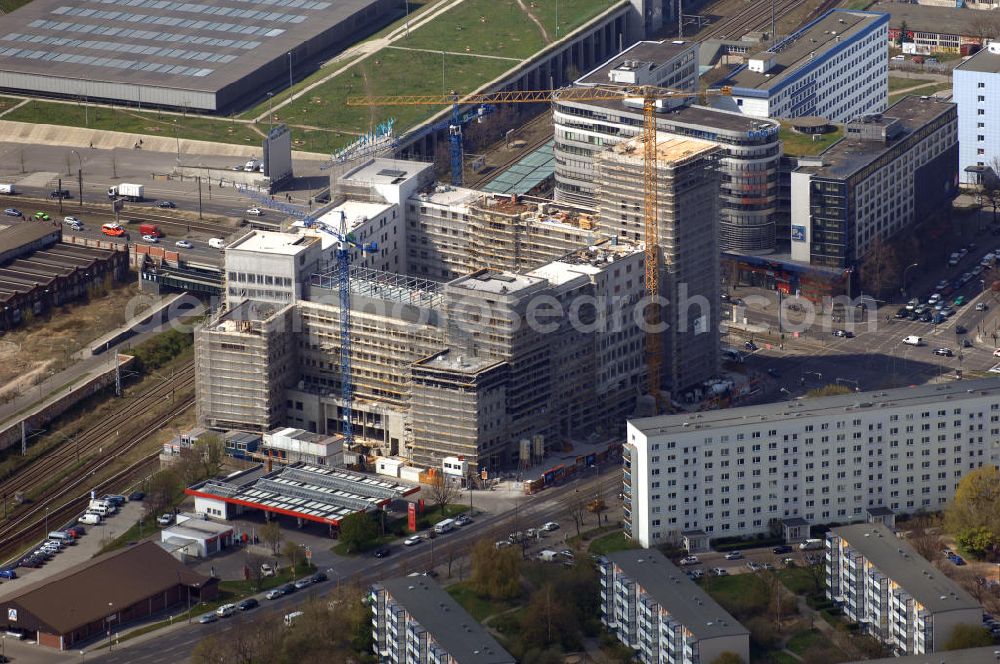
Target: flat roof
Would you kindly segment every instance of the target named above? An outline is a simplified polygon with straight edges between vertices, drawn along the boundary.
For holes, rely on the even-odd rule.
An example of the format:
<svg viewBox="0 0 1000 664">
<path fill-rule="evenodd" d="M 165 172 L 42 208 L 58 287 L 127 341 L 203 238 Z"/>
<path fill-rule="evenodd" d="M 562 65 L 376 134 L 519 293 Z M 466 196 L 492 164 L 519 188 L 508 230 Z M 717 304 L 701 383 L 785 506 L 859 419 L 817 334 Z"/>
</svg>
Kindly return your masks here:
<svg viewBox="0 0 1000 664">
<path fill-rule="evenodd" d="M 255 229 L 248 234 L 240 238 L 227 247 L 227 251 L 241 251 L 294 256 L 304 251 L 318 241 L 318 237 L 294 233 L 287 233 Z"/>
<path fill-rule="evenodd" d="M 884 575 L 892 579 L 899 587 L 932 613 L 971 609 L 982 610 L 981 605 L 967 592 L 913 549 L 906 541 L 899 538 L 882 523 L 874 524 L 864 523 L 834 528 L 830 532 L 846 541 L 850 548 L 858 552 Z"/>
<path fill-rule="evenodd" d="M 868 8 L 868 10 L 890 13 L 890 28 L 898 29 L 905 23 L 909 31 L 925 32 L 965 36 L 975 36 L 981 27 L 983 18 L 979 10 L 965 8 L 911 4 L 878 2 Z"/>
<path fill-rule="evenodd" d="M 482 357 L 447 349 L 413 363 L 417 366 L 471 374 L 475 374 L 505 363 L 494 358 Z"/>
<path fill-rule="evenodd" d="M 956 107 L 954 103 L 931 97 L 908 95 L 898 101 L 881 115 L 876 122 L 886 124 L 892 120 L 897 120 L 901 131 L 885 142 L 874 140 L 864 140 L 850 138 L 848 134 L 814 158 L 822 161 L 823 166 L 804 166 L 800 169 L 817 175 L 844 179 L 867 166 L 908 138 L 915 132 Z"/>
<path fill-rule="evenodd" d="M 44 222 L 34 222 L 26 221 L 8 226 L 0 230 L 0 256 L 25 245 L 54 235 L 53 243 L 58 241 L 61 237 L 61 229 Z"/>
<path fill-rule="evenodd" d="M 415 176 L 427 169 L 432 167 L 431 163 L 378 157 L 371 160 L 341 176 L 340 181 L 353 181 L 368 184 L 397 184 L 404 180 Z"/>
<path fill-rule="evenodd" d="M 748 631 L 705 591 L 657 550 L 642 550 L 636 549 L 611 553 L 605 557 L 620 569 L 699 640 L 730 636 L 750 635 Z"/>
<path fill-rule="evenodd" d="M 678 133 L 677 129 L 711 133 L 717 131 L 726 131 L 743 133 L 769 128 L 777 129 L 779 122 L 773 119 L 750 116 L 741 113 L 695 105 L 687 105 L 665 112 L 657 112 L 658 131 Z M 569 105 L 578 107 L 603 108 L 613 112 L 617 115 L 639 121 L 641 127 L 642 109 L 626 106 L 623 101 L 615 100 L 573 101 L 557 101 L 556 108 L 562 105 Z"/>
<path fill-rule="evenodd" d="M 0 72 L 13 72 L 46 78 L 77 80 L 80 88 L 66 91 L 76 97 L 87 92 L 84 81 L 101 81 L 127 86 L 149 86 L 176 91 L 182 100 L 183 91 L 214 93 L 261 70 L 276 61 L 286 61 L 289 50 L 295 55 L 302 44 L 320 36 L 364 9 L 377 4 L 376 0 L 241 0 L 235 3 L 197 3 L 156 0 L 36 0 L 4 16 L 4 32 L 0 37 Z"/>
<path fill-rule="evenodd" d="M 305 462 L 298 462 L 277 469 L 258 478 L 251 483 L 235 483 L 215 479 L 206 481 L 185 489 L 187 494 L 334 525 L 346 516 L 361 511 L 371 511 L 394 500 L 419 491 L 419 487 L 398 484 L 375 476 L 335 467 L 324 467 Z"/>
<path fill-rule="evenodd" d="M 923 654 L 867 660 L 845 663 L 849 664 L 996 664 L 1000 650 L 997 646 L 984 647 L 945 651 L 939 651 Z"/>
<path fill-rule="evenodd" d="M 1000 53 L 994 53 L 984 48 L 957 66 L 954 70 L 987 73 L 1000 73 Z"/>
<path fill-rule="evenodd" d="M 719 147 L 717 143 L 698 139 L 683 137 L 678 137 L 662 132 L 658 132 L 656 148 L 658 166 L 662 164 L 682 164 L 692 159 L 710 154 Z M 611 155 L 632 158 L 642 159 L 644 139 L 639 136 L 614 145 L 610 151 L 603 152 L 602 156 Z"/>
<path fill-rule="evenodd" d="M 304 442 L 313 443 L 332 443 L 342 441 L 344 437 L 340 434 L 323 434 L 315 433 L 292 427 L 280 427 L 267 432 L 268 436 L 280 436 Z"/>
<path fill-rule="evenodd" d="M 426 576 L 419 575 L 390 579 L 379 583 L 396 603 L 404 607 L 411 618 L 431 634 L 435 642 L 452 657 L 457 664 L 514 664 L 516 660 L 496 640 L 493 636 L 433 580 Z"/>
<path fill-rule="evenodd" d="M 626 61 L 637 61 L 643 66 L 651 65 L 655 68 L 668 62 L 695 46 L 696 42 L 676 40 L 665 40 L 661 41 L 639 41 L 579 78 L 575 83 L 579 85 L 604 85 L 610 82 L 610 72 L 623 66 Z"/>
<path fill-rule="evenodd" d="M 829 11 L 817 19 L 776 44 L 766 51 L 749 56 L 748 59 L 774 54 L 774 64 L 767 73 L 750 71 L 747 65 L 742 65 L 731 74 L 711 87 L 730 86 L 745 90 L 767 90 L 779 87 L 801 70 L 820 60 L 823 56 L 882 21 L 888 21 L 888 16 L 884 13 L 838 9 Z"/>
<path fill-rule="evenodd" d="M 346 200 L 329 210 L 320 217 L 320 221 L 335 229 L 339 228 L 341 215 L 345 216 L 347 230 L 352 231 L 362 225 L 371 218 L 375 217 L 392 208 L 393 204 L 368 202 L 353 200 Z"/>
<path fill-rule="evenodd" d="M 878 411 L 884 407 L 909 407 L 939 405 L 945 402 L 957 404 L 964 400 L 989 396 L 1000 397 L 1000 381 L 996 377 L 959 381 L 832 396 L 809 398 L 766 404 L 692 413 L 630 419 L 629 423 L 644 434 L 650 436 L 688 434 L 703 434 L 706 430 L 734 427 L 746 427 L 765 422 L 772 424 L 786 420 L 804 420 L 810 417 L 846 416 L 849 411 L 855 415 Z"/>
<path fill-rule="evenodd" d="M 511 294 L 527 289 L 544 285 L 544 279 L 526 274 L 519 274 L 508 272 L 501 272 L 485 269 L 457 279 L 448 283 L 448 287 L 455 287 L 487 293 L 500 294 Z"/>
</svg>

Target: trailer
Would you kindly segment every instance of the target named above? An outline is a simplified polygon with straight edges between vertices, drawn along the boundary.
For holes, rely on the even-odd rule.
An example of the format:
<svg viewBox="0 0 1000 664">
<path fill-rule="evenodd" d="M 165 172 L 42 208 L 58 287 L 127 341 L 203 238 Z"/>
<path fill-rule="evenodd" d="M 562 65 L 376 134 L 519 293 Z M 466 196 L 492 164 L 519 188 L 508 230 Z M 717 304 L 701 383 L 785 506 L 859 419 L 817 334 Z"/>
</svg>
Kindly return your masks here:
<svg viewBox="0 0 1000 664">
<path fill-rule="evenodd" d="M 108 187 L 108 199 L 121 198 L 130 201 L 140 201 L 144 200 L 144 186 L 140 184 L 126 183 L 121 184 Z"/>
</svg>

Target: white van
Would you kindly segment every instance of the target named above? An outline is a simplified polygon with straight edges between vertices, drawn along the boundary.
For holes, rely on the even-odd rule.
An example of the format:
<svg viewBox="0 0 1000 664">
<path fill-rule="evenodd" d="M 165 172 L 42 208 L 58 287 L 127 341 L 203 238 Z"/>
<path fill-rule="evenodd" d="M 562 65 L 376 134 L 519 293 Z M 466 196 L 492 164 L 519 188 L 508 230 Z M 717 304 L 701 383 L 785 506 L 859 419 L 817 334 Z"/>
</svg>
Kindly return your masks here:
<svg viewBox="0 0 1000 664">
<path fill-rule="evenodd" d="M 914 335 L 909 335 L 903 338 L 903 343 L 905 344 L 915 346 L 921 346 L 925 345 L 925 341 L 920 336 Z"/>
<path fill-rule="evenodd" d="M 102 519 L 100 515 L 92 512 L 87 512 L 78 518 L 78 523 L 88 525 L 99 525 Z"/>
<path fill-rule="evenodd" d="M 805 550 L 816 550 L 824 548 L 824 540 L 820 539 L 807 539 L 799 544 L 799 549 L 804 551 Z"/>
<path fill-rule="evenodd" d="M 213 248 L 220 249 L 224 249 L 226 245 L 224 238 L 212 238 L 208 240 L 208 245 Z"/>
<path fill-rule="evenodd" d="M 442 534 L 450 532 L 455 529 L 455 519 L 445 519 L 435 524 L 434 531 L 439 534 Z"/>
<path fill-rule="evenodd" d="M 95 514 L 101 517 L 106 517 L 112 514 L 113 510 L 107 506 L 101 505 L 92 505 L 88 510 L 89 513 Z"/>
<path fill-rule="evenodd" d="M 296 619 L 305 614 L 301 611 L 295 611 L 284 616 L 284 623 L 287 627 L 291 627 Z"/>
</svg>

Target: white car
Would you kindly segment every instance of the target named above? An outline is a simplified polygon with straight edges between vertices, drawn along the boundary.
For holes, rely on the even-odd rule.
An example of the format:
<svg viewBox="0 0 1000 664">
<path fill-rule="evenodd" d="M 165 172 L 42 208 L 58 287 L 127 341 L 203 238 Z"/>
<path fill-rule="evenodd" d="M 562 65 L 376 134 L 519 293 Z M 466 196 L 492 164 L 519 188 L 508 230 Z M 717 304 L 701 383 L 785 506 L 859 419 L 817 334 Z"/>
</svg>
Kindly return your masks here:
<svg viewBox="0 0 1000 664">
<path fill-rule="evenodd" d="M 152 235 L 143 235 L 141 240 L 152 244 L 159 243 L 159 237 Z"/>
<path fill-rule="evenodd" d="M 168 513 L 169 514 L 164 514 L 160 515 L 157 519 L 157 523 L 161 526 L 166 526 L 170 525 L 173 521 L 174 517 L 173 515 Z"/>
<path fill-rule="evenodd" d="M 275 572 L 274 568 L 270 565 L 265 563 L 261 565 L 261 573 L 262 577 L 275 577 Z"/>
<path fill-rule="evenodd" d="M 193 248 L 193 244 L 189 241 L 185 240 L 179 240 L 175 242 L 175 246 L 180 248 L 189 249 Z"/>
<path fill-rule="evenodd" d="M 726 560 L 738 560 L 743 558 L 743 554 L 739 551 L 733 551 L 726 554 L 724 556 Z"/>
<path fill-rule="evenodd" d="M 546 522 L 541 528 L 541 530 L 548 532 L 556 530 L 560 528 L 560 525 L 556 522 Z"/>
<path fill-rule="evenodd" d="M 232 603 L 228 603 L 221 606 L 216 609 L 216 615 L 220 617 L 227 617 L 231 616 L 235 614 L 237 610 L 236 605 Z"/>
<path fill-rule="evenodd" d="M 406 546 L 412 546 L 418 544 L 422 541 L 422 537 L 418 535 L 414 535 L 405 539 L 402 543 Z"/>
<path fill-rule="evenodd" d="M 699 563 L 699 559 L 695 556 L 687 556 L 681 559 L 680 562 L 681 565 L 695 565 Z"/>
<path fill-rule="evenodd" d="M 77 225 L 83 224 L 81 220 L 73 216 L 65 216 L 63 222 L 70 225 L 76 224 Z"/>
<path fill-rule="evenodd" d="M 255 207 L 247 209 L 246 214 L 252 216 L 264 216 L 264 212 L 260 208 Z"/>
</svg>

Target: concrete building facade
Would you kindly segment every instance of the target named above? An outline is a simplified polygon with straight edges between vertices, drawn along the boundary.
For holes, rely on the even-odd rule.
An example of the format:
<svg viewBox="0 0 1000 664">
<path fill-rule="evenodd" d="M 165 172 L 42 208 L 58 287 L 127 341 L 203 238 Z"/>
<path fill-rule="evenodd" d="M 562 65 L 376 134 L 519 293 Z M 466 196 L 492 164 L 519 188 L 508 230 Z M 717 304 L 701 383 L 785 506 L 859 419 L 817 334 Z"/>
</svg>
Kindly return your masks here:
<svg viewBox="0 0 1000 664">
<path fill-rule="evenodd" d="M 955 68 L 953 74 L 953 100 L 958 106 L 958 140 L 959 149 L 958 166 L 962 175 L 962 182 L 975 184 L 979 180 L 970 175 L 969 169 L 988 167 L 1000 174 L 1000 122 L 993 111 L 1000 102 L 1000 42 L 990 42 L 987 47 Z"/>
<path fill-rule="evenodd" d="M 1000 463 L 1000 389 L 992 379 L 913 387 L 706 412 L 629 420 L 624 456 L 625 533 L 644 547 L 681 541 L 683 532 L 701 530 L 709 537 L 744 536 L 765 532 L 787 519 L 800 519 L 803 524 L 865 521 L 867 508 L 885 507 L 898 514 L 941 508 L 950 500 L 961 478 L 972 469 Z"/>
<path fill-rule="evenodd" d="M 665 325 L 663 336 L 663 383 L 676 392 L 694 386 L 719 374 L 719 343 L 718 322 L 712 318 L 719 309 L 720 295 L 718 215 L 719 205 L 718 146 L 707 141 L 671 137 L 660 134 L 657 142 L 658 192 L 658 239 L 660 270 L 660 295 L 666 302 L 661 311 L 661 320 Z M 644 177 L 643 145 L 640 139 L 632 139 L 600 154 L 598 160 L 599 214 L 604 231 L 622 237 L 644 237 L 644 190 L 637 185 Z"/>
<path fill-rule="evenodd" d="M 877 240 L 887 241 L 921 222 L 930 214 L 947 208 L 958 192 L 959 118 L 955 104 L 927 97 L 907 96 L 896 103 L 883 115 L 868 116 L 846 126 L 846 136 L 815 158 L 799 157 L 797 167 L 791 174 L 791 256 L 793 260 L 827 267 L 846 268 L 858 264 Z"/>
<path fill-rule="evenodd" d="M 732 87 L 732 94 L 711 97 L 711 106 L 763 118 L 792 118 L 804 116 L 819 116 L 834 122 L 849 122 L 861 116 L 884 111 L 887 105 L 888 91 L 887 39 L 889 14 L 834 8 L 764 51 L 747 57 L 747 63 L 714 84 L 712 88 Z"/>
<path fill-rule="evenodd" d="M 600 559 L 600 598 L 602 622 L 624 644 L 638 653 L 638 661 L 648 664 L 695 664 L 712 662 L 723 653 L 734 653 L 744 661 L 749 661 L 749 632 L 702 589 L 657 550 L 630 550 L 610 554 Z"/>
<path fill-rule="evenodd" d="M 780 158 L 779 123 L 765 118 L 753 118 L 734 112 L 670 103 L 658 107 L 657 128 L 662 133 L 711 141 L 721 146 L 719 206 L 721 250 L 741 253 L 766 254 L 775 251 L 778 163 Z M 642 132 L 642 107 L 616 101 L 569 102 L 557 100 L 552 108 L 555 128 L 555 198 L 558 202 L 597 208 L 596 161 L 600 153 L 618 143 L 640 136 Z M 687 59 L 696 52 L 689 43 L 645 42 L 611 59 L 574 82 L 575 86 L 591 86 L 613 82 L 627 59 L 632 70 L 657 72 L 686 71 L 690 65 L 697 72 L 697 56 L 691 63 Z M 676 87 L 687 90 L 688 80 L 686 76 L 676 81 Z"/>
<path fill-rule="evenodd" d="M 897 655 L 919 655 L 944 650 L 956 626 L 981 627 L 983 608 L 972 596 L 914 550 L 906 541 L 899 539 L 893 531 L 881 524 L 859 524 L 831 529 L 826 538 L 827 597 L 842 604 L 847 617 L 862 626 L 863 631 L 889 647 Z"/>
</svg>

